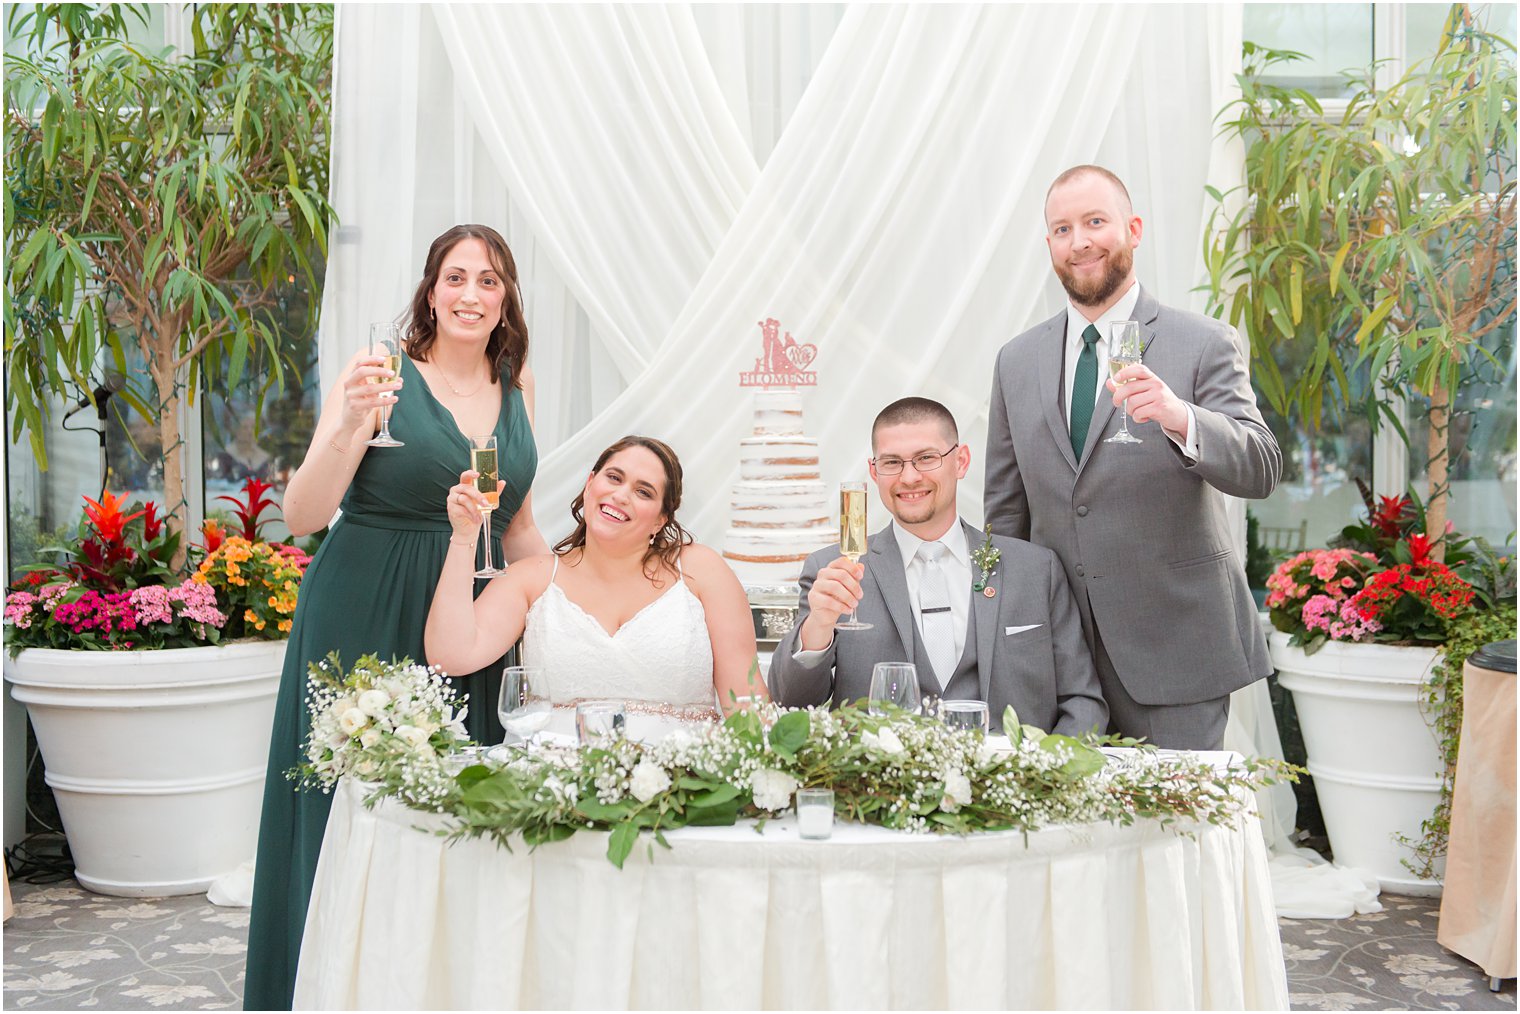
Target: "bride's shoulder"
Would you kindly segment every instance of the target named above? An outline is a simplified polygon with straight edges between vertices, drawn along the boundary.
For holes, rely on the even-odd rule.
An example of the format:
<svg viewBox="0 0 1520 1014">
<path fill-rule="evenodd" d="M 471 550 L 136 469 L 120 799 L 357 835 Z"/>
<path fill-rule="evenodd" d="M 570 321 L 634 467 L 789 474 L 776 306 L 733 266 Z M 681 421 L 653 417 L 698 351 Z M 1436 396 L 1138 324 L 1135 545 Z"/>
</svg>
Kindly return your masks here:
<svg viewBox="0 0 1520 1014">
<path fill-rule="evenodd" d="M 680 558 L 682 569 L 686 577 L 690 579 L 699 586 L 709 586 L 720 583 L 726 585 L 730 583 L 737 585 L 737 577 L 718 552 L 705 545 L 694 543 L 683 547 Z"/>
<path fill-rule="evenodd" d="M 525 558 L 511 564 L 507 569 L 506 579 L 523 593 L 530 602 L 534 601 L 546 590 L 554 571 L 555 555 L 550 553 Z"/>
</svg>

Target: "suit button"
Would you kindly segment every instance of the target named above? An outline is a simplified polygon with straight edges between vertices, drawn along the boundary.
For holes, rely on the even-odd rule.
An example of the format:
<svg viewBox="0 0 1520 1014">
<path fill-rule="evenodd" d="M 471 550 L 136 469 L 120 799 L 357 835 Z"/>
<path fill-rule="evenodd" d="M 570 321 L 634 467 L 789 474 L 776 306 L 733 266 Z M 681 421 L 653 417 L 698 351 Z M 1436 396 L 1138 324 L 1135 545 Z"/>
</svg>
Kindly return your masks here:
<svg viewBox="0 0 1520 1014">
<path fill-rule="evenodd" d="M 1080 564 L 1075 567 L 1076 574 L 1080 577 L 1085 576 L 1085 570 L 1083 565 Z"/>
<path fill-rule="evenodd" d="M 1076 512 L 1079 517 L 1085 517 L 1088 515 L 1089 511 L 1088 507 L 1084 505 L 1077 507 Z"/>
</svg>

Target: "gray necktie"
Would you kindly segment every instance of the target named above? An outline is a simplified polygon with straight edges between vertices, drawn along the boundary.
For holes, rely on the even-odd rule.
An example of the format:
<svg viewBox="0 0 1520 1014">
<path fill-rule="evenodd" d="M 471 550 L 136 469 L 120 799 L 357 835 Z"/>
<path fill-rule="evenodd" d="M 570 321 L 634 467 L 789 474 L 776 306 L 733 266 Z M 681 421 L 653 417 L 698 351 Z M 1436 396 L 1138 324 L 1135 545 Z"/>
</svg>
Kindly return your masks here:
<svg viewBox="0 0 1520 1014">
<path fill-rule="evenodd" d="M 921 630 L 928 656 L 941 689 L 948 684 L 953 676 L 957 660 L 954 647 L 954 622 L 946 579 L 940 561 L 947 549 L 940 541 L 923 543 L 916 554 L 922 564 L 918 589 L 921 618 Z"/>
</svg>

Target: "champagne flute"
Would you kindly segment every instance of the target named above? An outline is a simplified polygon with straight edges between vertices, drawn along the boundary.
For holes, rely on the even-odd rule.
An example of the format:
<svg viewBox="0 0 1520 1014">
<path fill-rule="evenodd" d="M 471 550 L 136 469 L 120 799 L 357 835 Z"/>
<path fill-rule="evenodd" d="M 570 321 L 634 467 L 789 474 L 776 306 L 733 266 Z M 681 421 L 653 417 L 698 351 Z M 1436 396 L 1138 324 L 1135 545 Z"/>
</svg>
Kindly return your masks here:
<svg viewBox="0 0 1520 1014">
<path fill-rule="evenodd" d="M 488 578 L 501 575 L 505 571 L 495 567 L 490 530 L 491 513 L 499 505 L 497 443 L 495 435 L 470 436 L 471 468 L 477 472 L 476 489 L 486 497 L 487 505 L 482 509 L 482 538 L 485 564 L 473 575 L 478 578 Z"/>
<path fill-rule="evenodd" d="M 535 734 L 547 727 L 552 715 L 552 701 L 546 673 L 543 667 L 510 665 L 504 667 L 498 707 L 498 714 L 504 728 L 519 739 L 526 745 Z"/>
<path fill-rule="evenodd" d="M 369 355 L 385 358 L 384 366 L 396 376 L 400 375 L 402 352 L 397 325 L 387 322 L 375 322 L 370 325 Z M 388 426 L 391 407 L 388 403 L 381 407 L 381 428 L 379 433 L 366 443 L 372 447 L 398 447 L 405 445 L 391 436 Z M 372 377 L 370 382 L 381 383 L 383 378 Z"/>
<path fill-rule="evenodd" d="M 880 716 L 886 713 L 883 705 L 890 704 L 910 712 L 919 712 L 922 703 L 914 664 L 905 662 L 881 662 L 875 664 L 872 674 L 867 705 L 868 714 Z"/>
<path fill-rule="evenodd" d="M 865 553 L 867 542 L 867 491 L 865 482 L 842 482 L 840 486 L 840 553 L 852 562 L 856 562 Z M 872 629 L 872 624 L 860 621 L 856 617 L 857 609 L 853 609 L 848 619 L 838 621 L 835 625 L 835 630 L 863 630 Z"/>
<path fill-rule="evenodd" d="M 1109 346 L 1109 367 L 1111 376 L 1115 377 L 1124 368 L 1138 364 L 1142 361 L 1143 345 L 1138 321 L 1127 320 L 1112 322 Z M 1134 444 L 1143 443 L 1142 439 L 1132 435 L 1128 429 L 1127 399 L 1121 404 L 1122 418 L 1122 429 L 1105 440 L 1106 443 Z M 1115 380 L 1120 387 L 1127 382 Z"/>
</svg>

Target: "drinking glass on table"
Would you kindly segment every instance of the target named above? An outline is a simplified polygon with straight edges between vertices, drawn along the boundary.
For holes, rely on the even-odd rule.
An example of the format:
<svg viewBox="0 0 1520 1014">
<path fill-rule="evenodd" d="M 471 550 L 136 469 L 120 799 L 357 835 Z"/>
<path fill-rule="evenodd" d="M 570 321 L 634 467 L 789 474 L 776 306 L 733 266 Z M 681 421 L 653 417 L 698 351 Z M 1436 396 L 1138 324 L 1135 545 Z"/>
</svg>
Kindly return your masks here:
<svg viewBox="0 0 1520 1014">
<path fill-rule="evenodd" d="M 978 700 L 942 700 L 940 704 L 940 719 L 948 727 L 958 731 L 979 730 L 985 735 L 990 730 L 990 720 L 988 703 Z"/>
<path fill-rule="evenodd" d="M 484 563 L 474 576 L 478 578 L 490 578 L 506 572 L 494 566 L 490 520 L 492 511 L 499 505 L 497 440 L 494 435 L 470 436 L 471 468 L 477 472 L 476 489 L 486 497 L 486 505 L 482 509 L 482 537 L 484 556 Z"/>
<path fill-rule="evenodd" d="M 868 714 L 881 715 L 887 713 L 882 705 L 890 704 L 910 712 L 919 712 L 921 705 L 921 697 L 915 667 L 912 663 L 898 662 L 884 662 L 874 665 L 868 699 Z"/>
<path fill-rule="evenodd" d="M 526 745 L 533 735 L 545 728 L 551 719 L 552 706 L 547 674 L 541 666 L 509 665 L 504 668 L 498 707 L 498 715 L 504 728 Z"/>
<path fill-rule="evenodd" d="M 1139 323 L 1131 320 L 1112 322 L 1108 362 L 1111 376 L 1116 378 L 1119 372 L 1127 367 L 1139 364 L 1142 360 L 1143 346 Z M 1140 438 L 1133 436 L 1128 429 L 1127 399 L 1121 404 L 1122 420 L 1122 429 L 1103 442 L 1126 444 L 1137 444 L 1144 441 Z M 1115 383 L 1122 387 L 1125 382 L 1115 379 Z"/>
<path fill-rule="evenodd" d="M 369 355 L 384 358 L 383 366 L 399 377 L 402 352 L 397 325 L 386 322 L 377 322 L 370 325 Z M 388 427 L 391 405 L 381 406 L 381 431 L 366 443 L 372 447 L 401 447 L 404 443 L 391 436 Z M 383 378 L 373 377 L 370 382 L 381 383 Z"/>
<path fill-rule="evenodd" d="M 865 482 L 842 482 L 840 486 L 840 536 L 839 541 L 841 554 L 854 564 L 866 550 L 867 540 L 867 488 Z M 856 607 L 848 618 L 839 620 L 835 625 L 835 630 L 872 630 L 873 624 L 857 620 Z"/>
</svg>

